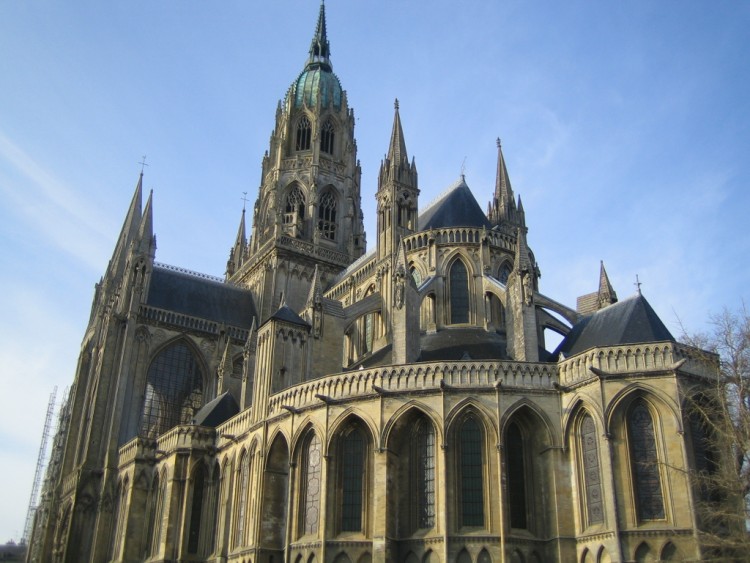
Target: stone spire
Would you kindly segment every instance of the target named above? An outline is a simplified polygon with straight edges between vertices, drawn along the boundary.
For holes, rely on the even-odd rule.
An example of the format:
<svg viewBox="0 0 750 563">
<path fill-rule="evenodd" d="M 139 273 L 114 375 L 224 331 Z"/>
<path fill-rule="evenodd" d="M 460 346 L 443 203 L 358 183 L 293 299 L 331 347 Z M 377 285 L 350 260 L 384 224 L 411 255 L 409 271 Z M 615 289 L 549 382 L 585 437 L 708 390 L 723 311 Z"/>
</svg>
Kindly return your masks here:
<svg viewBox="0 0 750 563">
<path fill-rule="evenodd" d="M 227 265 L 226 276 L 228 277 L 234 274 L 241 266 L 244 261 L 245 253 L 247 249 L 247 245 L 245 221 L 245 208 L 243 207 L 241 218 L 235 242 L 230 252 L 229 258 Z"/>
<path fill-rule="evenodd" d="M 394 101 L 394 119 L 388 152 L 380 167 L 377 196 L 378 204 L 378 256 L 381 258 L 395 254 L 398 240 L 416 231 L 417 227 L 419 188 L 415 161 L 409 162 L 400 116 L 398 99 Z"/>
<path fill-rule="evenodd" d="M 598 294 L 599 309 L 605 307 L 618 301 L 617 295 L 611 284 L 604 266 L 603 261 L 600 261 L 600 276 Z"/>
<path fill-rule="evenodd" d="M 330 63 L 330 46 L 327 38 L 325 12 L 325 5 L 322 0 L 320 7 L 319 15 L 314 35 L 311 44 L 307 66 L 307 69 L 319 67 L 327 71 L 333 70 Z"/>
<path fill-rule="evenodd" d="M 489 205 L 488 218 L 493 225 L 498 225 L 502 223 L 509 223 L 516 226 L 525 226 L 525 220 L 519 196 L 517 205 L 515 199 L 503 154 L 501 142 L 499 138 L 497 140 L 497 151 L 498 149 L 495 189 L 492 200 Z"/>
<path fill-rule="evenodd" d="M 134 240 L 136 240 L 141 223 L 142 215 L 142 194 L 143 172 L 141 172 L 119 236 L 116 246 L 109 264 L 106 276 L 111 279 L 119 277 L 123 272 L 127 258 L 127 254 L 130 247 Z"/>
<path fill-rule="evenodd" d="M 153 231 L 153 190 L 151 190 L 144 209 L 140 223 L 138 233 L 138 242 L 139 252 L 148 256 L 153 259 L 155 254 L 156 247 L 155 238 Z"/>
</svg>

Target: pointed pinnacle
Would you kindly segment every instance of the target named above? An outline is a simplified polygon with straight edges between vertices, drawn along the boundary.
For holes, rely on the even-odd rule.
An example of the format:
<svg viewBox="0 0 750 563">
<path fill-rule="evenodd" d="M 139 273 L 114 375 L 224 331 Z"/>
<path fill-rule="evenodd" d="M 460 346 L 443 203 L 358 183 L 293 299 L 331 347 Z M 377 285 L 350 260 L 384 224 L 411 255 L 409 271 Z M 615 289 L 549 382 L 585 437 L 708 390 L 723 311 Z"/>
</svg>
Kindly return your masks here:
<svg viewBox="0 0 750 563">
<path fill-rule="evenodd" d="M 402 163 L 408 165 L 408 159 L 399 112 L 399 106 L 398 99 L 396 99 L 394 105 L 394 119 L 389 149 L 387 157 L 390 161 L 392 165 L 400 166 Z"/>
</svg>

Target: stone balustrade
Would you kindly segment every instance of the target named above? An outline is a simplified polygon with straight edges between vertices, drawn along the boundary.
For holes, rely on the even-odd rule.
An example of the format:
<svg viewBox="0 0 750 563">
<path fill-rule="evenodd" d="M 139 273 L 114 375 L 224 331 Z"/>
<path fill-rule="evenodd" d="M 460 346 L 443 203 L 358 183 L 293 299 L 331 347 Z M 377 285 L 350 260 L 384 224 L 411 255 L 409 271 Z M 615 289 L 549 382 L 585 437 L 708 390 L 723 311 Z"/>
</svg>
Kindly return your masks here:
<svg viewBox="0 0 750 563">
<path fill-rule="evenodd" d="M 507 387 L 553 389 L 557 379 L 556 365 L 552 364 L 509 362 L 496 362 L 469 361 L 465 362 L 443 362 L 381 367 L 337 374 L 305 382 L 277 393 L 270 398 L 267 416 L 281 413 L 282 405 L 298 409 L 322 405 L 319 395 L 328 400 L 347 400 L 376 395 L 380 393 L 428 390 L 437 390 L 441 388 L 492 388 L 498 384 Z"/>
<path fill-rule="evenodd" d="M 595 348 L 559 363 L 559 376 L 561 385 L 569 385 L 593 377 L 592 368 L 608 374 L 622 374 L 664 371 L 677 369 L 679 366 L 680 371 L 703 377 L 715 377 L 718 359 L 715 355 L 687 346 L 671 342 L 650 343 Z"/>
<path fill-rule="evenodd" d="M 215 430 L 211 428 L 193 425 L 180 425 L 173 428 L 158 438 L 156 442 L 157 451 L 169 454 L 179 449 L 191 449 L 211 447 L 214 445 Z"/>
<path fill-rule="evenodd" d="M 139 309 L 139 315 L 142 320 L 189 330 L 190 331 L 206 333 L 212 335 L 218 335 L 223 327 L 233 339 L 245 342 L 247 339 L 249 331 L 240 327 L 230 326 L 223 326 L 219 323 L 205 319 L 154 307 L 146 305 L 141 305 Z"/>
</svg>

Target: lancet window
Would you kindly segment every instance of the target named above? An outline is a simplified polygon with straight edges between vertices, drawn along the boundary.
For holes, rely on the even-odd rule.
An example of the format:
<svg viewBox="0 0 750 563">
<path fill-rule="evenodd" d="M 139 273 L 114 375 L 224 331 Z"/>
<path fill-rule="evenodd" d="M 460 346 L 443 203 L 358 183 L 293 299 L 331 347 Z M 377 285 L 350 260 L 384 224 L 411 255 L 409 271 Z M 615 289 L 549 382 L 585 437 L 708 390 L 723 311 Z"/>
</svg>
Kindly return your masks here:
<svg viewBox="0 0 750 563">
<path fill-rule="evenodd" d="M 322 237 L 329 240 L 336 240 L 336 222 L 337 208 L 335 195 L 331 191 L 327 191 L 320 199 L 318 210 L 318 229 Z"/>
<path fill-rule="evenodd" d="M 303 481 L 304 490 L 303 497 L 303 534 L 313 534 L 317 533 L 319 522 L 320 509 L 321 471 L 321 464 L 322 456 L 320 440 L 316 434 L 312 433 L 307 444 L 305 455 L 305 462 L 304 469 L 305 473 Z"/>
<path fill-rule="evenodd" d="M 451 324 L 469 323 L 469 317 L 468 272 L 463 262 L 459 259 L 454 261 L 450 269 L 449 277 L 450 283 L 450 314 Z"/>
<path fill-rule="evenodd" d="M 192 487 L 192 498 L 188 539 L 188 552 L 192 554 L 198 553 L 201 525 L 204 507 L 204 497 L 206 485 L 205 467 L 200 466 L 194 472 Z"/>
<path fill-rule="evenodd" d="M 321 130 L 320 137 L 320 150 L 324 153 L 333 154 L 334 149 L 335 129 L 333 124 L 329 118 L 324 124 Z"/>
<path fill-rule="evenodd" d="M 297 123 L 295 149 L 298 151 L 305 151 L 310 149 L 311 143 L 312 129 L 311 124 L 307 117 L 302 116 Z"/>
<path fill-rule="evenodd" d="M 412 465 L 414 488 L 416 500 L 416 520 L 418 529 L 434 527 L 435 519 L 435 433 L 432 424 L 423 418 L 417 422 L 414 434 L 414 442 L 411 450 L 413 461 Z"/>
<path fill-rule="evenodd" d="M 636 499 L 637 513 L 639 520 L 657 520 L 665 517 L 657 450 L 656 445 L 653 420 L 649 409 L 645 401 L 639 398 L 632 404 L 627 417 L 627 426 L 630 449 L 633 483 Z"/>
<path fill-rule="evenodd" d="M 248 452 L 244 452 L 240 461 L 238 488 L 235 522 L 235 531 L 234 546 L 243 546 L 247 515 L 247 506 L 250 474 L 251 456 Z"/>
<path fill-rule="evenodd" d="M 585 492 L 586 512 L 589 525 L 603 522 L 603 503 L 598 443 L 595 424 L 592 417 L 587 414 L 583 417 L 580 427 L 580 447 L 582 462 L 583 481 Z"/>
<path fill-rule="evenodd" d="M 159 353 L 152 362 L 149 368 L 140 428 L 141 435 L 154 438 L 179 424 L 189 424 L 193 416 L 202 404 L 202 395 L 203 375 L 199 364 L 193 353 L 185 342 L 180 341 L 171 345 Z"/>
<path fill-rule="evenodd" d="M 462 526 L 484 526 L 483 456 L 483 433 L 477 421 L 473 416 L 469 416 L 462 423 L 458 433 L 459 465 L 460 469 L 461 519 Z"/>
<path fill-rule="evenodd" d="M 527 529 L 527 493 L 526 470 L 526 450 L 522 432 L 518 424 L 514 422 L 509 425 L 506 436 L 507 478 L 511 528 Z"/>
<path fill-rule="evenodd" d="M 342 489 L 341 514 L 341 531 L 361 531 L 363 527 L 363 507 L 365 487 L 365 469 L 366 439 L 362 430 L 354 425 L 342 439 L 341 446 Z"/>
</svg>

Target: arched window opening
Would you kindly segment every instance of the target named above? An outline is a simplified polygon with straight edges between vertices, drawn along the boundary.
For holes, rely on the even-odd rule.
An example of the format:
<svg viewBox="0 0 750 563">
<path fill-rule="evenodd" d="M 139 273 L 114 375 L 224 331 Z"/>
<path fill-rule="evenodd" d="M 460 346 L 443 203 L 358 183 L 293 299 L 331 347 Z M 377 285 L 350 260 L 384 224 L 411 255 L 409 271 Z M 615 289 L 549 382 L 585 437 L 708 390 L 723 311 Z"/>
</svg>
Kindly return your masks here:
<svg viewBox="0 0 750 563">
<path fill-rule="evenodd" d="M 638 563 L 650 563 L 654 560 L 652 552 L 649 546 L 646 542 L 642 542 L 637 548 L 634 555 L 634 560 Z"/>
<path fill-rule="evenodd" d="M 477 563 L 492 563 L 492 559 L 487 549 L 482 549 L 477 558 Z"/>
<path fill-rule="evenodd" d="M 241 379 L 243 374 L 244 368 L 244 360 L 242 356 L 238 356 L 233 362 L 232 367 L 232 377 L 237 379 Z"/>
<path fill-rule="evenodd" d="M 247 515 L 247 504 L 249 487 L 251 456 L 248 452 L 243 452 L 239 465 L 238 486 L 235 515 L 235 528 L 234 545 L 235 547 L 244 545 L 244 540 Z"/>
<path fill-rule="evenodd" d="M 341 490 L 341 531 L 363 531 L 363 510 L 365 486 L 365 469 L 366 439 L 362 430 L 357 426 L 353 426 L 341 440 L 341 473 L 342 477 Z"/>
<path fill-rule="evenodd" d="M 292 236 L 297 237 L 302 235 L 303 231 L 305 212 L 305 198 L 299 186 L 294 186 L 289 192 L 286 199 L 284 219 L 285 230 Z"/>
<path fill-rule="evenodd" d="M 457 556 L 456 561 L 456 563 L 472 563 L 472 561 L 471 557 L 469 553 L 466 549 L 462 549 Z"/>
<path fill-rule="evenodd" d="M 460 476 L 461 512 L 461 526 L 484 526 L 484 510 L 483 467 L 483 433 L 477 421 L 473 416 L 469 416 L 462 422 L 458 436 Z"/>
<path fill-rule="evenodd" d="M 320 486 L 322 453 L 320 440 L 317 435 L 313 432 L 310 437 L 305 451 L 304 476 L 302 480 L 304 491 L 302 496 L 303 500 L 303 535 L 310 534 L 314 534 L 318 531 L 320 507 Z"/>
<path fill-rule="evenodd" d="M 180 340 L 163 350 L 154 358 L 149 368 L 140 428 L 141 436 L 155 438 L 178 424 L 189 424 L 202 403 L 202 387 L 203 375 L 199 363 L 186 343 Z"/>
<path fill-rule="evenodd" d="M 468 280 L 468 275 L 466 267 L 461 260 L 455 260 L 450 269 L 449 279 L 450 281 L 450 319 L 451 324 L 469 323 L 469 303 Z"/>
<path fill-rule="evenodd" d="M 412 467 L 412 476 L 416 501 L 416 519 L 417 527 L 421 529 L 433 527 L 435 522 L 435 433 L 432 424 L 425 419 L 419 419 L 417 423 L 413 438 L 412 456 L 413 460 Z"/>
<path fill-rule="evenodd" d="M 506 437 L 506 450 L 510 523 L 511 528 L 522 529 L 527 529 L 528 524 L 527 515 L 526 449 L 522 432 L 518 424 L 514 422 L 509 425 Z"/>
<path fill-rule="evenodd" d="M 324 153 L 333 154 L 334 150 L 335 129 L 331 120 L 329 118 L 324 124 L 321 130 L 320 139 L 320 150 Z"/>
<path fill-rule="evenodd" d="M 411 265 L 410 268 L 410 272 L 412 276 L 417 287 L 421 286 L 423 279 L 422 281 L 422 276 L 419 270 L 413 265 Z"/>
<path fill-rule="evenodd" d="M 629 411 L 627 418 L 628 435 L 630 446 L 631 464 L 638 519 L 643 520 L 657 520 L 665 517 L 658 460 L 653 421 L 648 407 L 645 401 L 639 398 L 635 400 Z"/>
<path fill-rule="evenodd" d="M 166 472 L 157 480 L 160 485 L 155 510 L 155 522 L 152 531 L 150 546 L 150 556 L 156 556 L 159 552 L 161 541 L 163 522 L 167 505 L 166 501 L 167 485 Z"/>
<path fill-rule="evenodd" d="M 498 276 L 498 280 L 505 285 L 507 285 L 508 280 L 510 276 L 512 270 L 510 265 L 506 262 L 500 266 Z"/>
<path fill-rule="evenodd" d="M 204 507 L 204 496 L 206 481 L 204 467 L 199 467 L 195 472 L 192 485 L 192 498 L 188 539 L 188 552 L 192 554 L 198 553 L 201 528 L 201 523 Z"/>
<path fill-rule="evenodd" d="M 159 484 L 159 475 L 155 475 L 150 488 L 147 500 L 145 516 L 146 525 L 145 532 L 146 532 L 145 539 L 143 543 L 143 552 L 142 554 L 144 559 L 150 556 L 151 550 L 150 534 L 155 527 L 156 513 L 158 501 L 158 497 L 160 489 Z"/>
<path fill-rule="evenodd" d="M 318 210 L 318 229 L 322 238 L 329 240 L 336 240 L 336 199 L 334 194 L 330 190 L 324 194 L 320 200 Z"/>
<path fill-rule="evenodd" d="M 590 525 L 603 522 L 603 502 L 597 432 L 592 416 L 585 414 L 580 427 L 580 448 L 582 460 L 582 466 L 588 523 Z"/>
<path fill-rule="evenodd" d="M 279 557 L 278 561 L 284 561 L 284 551 L 287 545 L 287 526 L 288 493 L 289 473 L 289 451 L 287 443 L 282 434 L 277 434 L 265 458 L 265 464 L 263 480 L 263 488 L 262 511 L 260 517 L 260 546 L 274 558 Z"/>
<path fill-rule="evenodd" d="M 127 511 L 127 498 L 128 482 L 127 479 L 118 486 L 116 502 L 115 513 L 115 527 L 112 535 L 110 552 L 113 559 L 118 559 L 120 554 Z"/>
<path fill-rule="evenodd" d="M 310 122 L 307 117 L 303 116 L 299 120 L 297 124 L 295 150 L 300 151 L 305 151 L 310 149 L 311 143 L 311 134 L 312 128 Z"/>
</svg>

